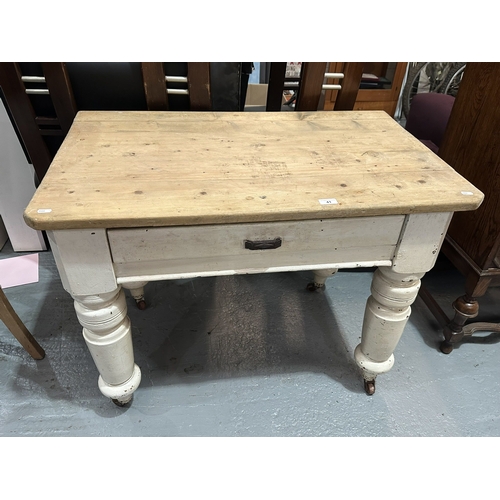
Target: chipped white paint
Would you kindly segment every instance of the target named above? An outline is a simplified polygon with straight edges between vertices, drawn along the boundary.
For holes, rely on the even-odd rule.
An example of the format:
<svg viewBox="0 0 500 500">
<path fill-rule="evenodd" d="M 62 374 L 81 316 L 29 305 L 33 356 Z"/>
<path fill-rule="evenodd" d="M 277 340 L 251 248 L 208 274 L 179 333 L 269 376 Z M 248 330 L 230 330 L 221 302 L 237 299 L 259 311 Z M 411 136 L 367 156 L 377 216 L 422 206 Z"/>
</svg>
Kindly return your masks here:
<svg viewBox="0 0 500 500">
<path fill-rule="evenodd" d="M 160 272 L 155 272 L 153 268 L 146 269 L 151 274 L 138 274 L 145 270 L 144 266 L 132 264 L 130 266 L 124 265 L 119 265 L 115 266 L 117 270 L 117 283 L 122 284 L 124 286 L 130 282 L 135 282 L 139 280 L 146 282 L 153 281 L 180 279 L 188 279 L 200 277 L 225 276 L 249 274 L 288 272 L 324 270 L 332 270 L 331 274 L 334 274 L 333 269 L 350 269 L 362 267 L 368 268 L 391 265 L 391 260 L 379 260 L 375 261 L 362 261 L 335 263 L 336 262 L 314 265 L 292 266 L 287 266 L 263 268 L 247 268 L 231 269 L 219 271 L 197 272 L 183 272 L 181 271 L 169 274 L 160 274 Z"/>
<path fill-rule="evenodd" d="M 143 301 L 145 299 L 144 288 L 148 281 L 141 280 L 143 281 L 130 281 L 126 283 L 123 283 L 122 287 L 129 290 L 132 296 L 135 300 L 137 302 Z"/>
<path fill-rule="evenodd" d="M 109 230 L 108 235 L 116 275 L 119 283 L 137 280 L 155 280 L 154 275 L 172 278 L 232 274 L 247 272 L 272 272 L 331 267 L 354 267 L 375 262 L 379 265 L 390 265 L 405 219 L 403 215 L 346 219 L 330 219 L 305 221 L 241 224 Z M 282 239 L 280 248 L 264 250 L 249 250 L 244 246 L 247 240 L 271 240 L 278 237 Z"/>
<path fill-rule="evenodd" d="M 410 306 L 414 301 L 418 293 L 421 278 L 424 273 L 410 274 L 399 274 L 390 268 L 379 268 L 374 274 L 371 289 L 371 295 L 367 301 L 364 317 L 361 342 L 355 350 L 355 360 L 362 370 L 365 380 L 373 381 L 378 374 L 386 372 L 391 369 L 394 363 L 393 353 L 398 343 L 411 312 Z"/>
<path fill-rule="evenodd" d="M 325 284 L 327 279 L 328 278 L 334 275 L 338 272 L 338 269 L 334 268 L 328 268 L 326 269 L 319 269 L 314 271 L 314 285 L 318 287 L 324 287 Z"/>
<path fill-rule="evenodd" d="M 451 213 L 425 213 L 423 214 L 412 214 L 407 216 L 400 239 L 395 252 L 393 265 L 395 270 L 400 273 L 425 272 L 429 271 L 434 265 L 453 214 Z"/>
<path fill-rule="evenodd" d="M 93 230 L 68 230 L 47 232 L 56 263 L 64 288 L 72 295 L 90 295 L 110 292 L 116 289 L 117 284 L 112 262 L 105 230 L 101 229 Z"/>
<path fill-rule="evenodd" d="M 281 254 L 321 251 L 326 252 L 340 249 L 384 246 L 396 248 L 405 216 L 383 216 L 379 217 L 363 217 L 348 219 L 332 219 L 280 222 L 271 222 L 244 224 L 229 224 L 131 229 L 108 230 L 108 236 L 114 263 L 170 259 L 204 259 L 237 256 L 244 256 L 247 261 L 257 258 L 266 262 L 282 261 Z M 277 249 L 252 251 L 245 248 L 245 240 L 271 240 L 277 237 L 282 238 L 282 245 Z"/>
<path fill-rule="evenodd" d="M 144 300 L 144 286 L 147 281 L 237 274 L 308 270 L 314 271 L 314 282 L 319 288 L 340 268 L 379 266 L 374 276 L 371 295 L 366 305 L 361 344 L 355 349 L 355 359 L 366 381 L 374 381 L 377 375 L 390 370 L 394 363 L 393 353 L 411 312 L 410 305 L 417 296 L 421 275 L 433 265 L 451 217 L 449 213 L 408 215 L 284 222 L 109 230 L 68 230 L 48 232 L 64 286 L 74 297 L 78 318 L 83 327 L 84 337 L 100 374 L 99 387 L 102 393 L 120 403 L 126 403 L 139 385 L 141 370 L 134 364 L 130 325 L 126 312 L 124 293 L 117 288 L 123 284 L 137 301 Z M 282 239 L 281 247 L 264 250 L 247 250 L 245 240 L 270 240 L 278 237 Z"/>
<path fill-rule="evenodd" d="M 111 292 L 98 295 L 74 296 L 76 313 L 83 330 L 84 338 L 100 375 L 98 383 L 99 388 L 104 395 L 122 404 L 126 403 L 131 400 L 133 393 L 139 385 L 141 376 L 140 370 L 134 362 L 130 320 L 127 315 L 127 309 L 124 292 L 120 287 Z"/>
<path fill-rule="evenodd" d="M 362 370 L 365 380 L 374 381 L 377 375 L 391 369 L 394 363 L 393 353 L 402 334 L 411 312 L 410 306 L 414 301 L 418 293 L 421 277 L 433 267 L 452 217 L 452 213 L 433 213 L 429 214 L 412 214 L 407 216 L 401 232 L 391 268 L 380 267 L 374 274 L 370 296 L 367 301 L 363 324 L 362 339 L 355 351 L 355 358 L 358 365 Z"/>
</svg>

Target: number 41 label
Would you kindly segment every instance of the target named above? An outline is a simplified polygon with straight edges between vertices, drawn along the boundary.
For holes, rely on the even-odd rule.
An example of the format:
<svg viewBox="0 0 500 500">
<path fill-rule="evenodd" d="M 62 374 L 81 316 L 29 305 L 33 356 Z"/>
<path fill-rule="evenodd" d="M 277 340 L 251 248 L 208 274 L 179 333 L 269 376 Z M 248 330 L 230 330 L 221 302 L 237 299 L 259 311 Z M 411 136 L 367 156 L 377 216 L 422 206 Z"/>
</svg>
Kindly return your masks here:
<svg viewBox="0 0 500 500">
<path fill-rule="evenodd" d="M 319 199 L 319 203 L 323 205 L 333 205 L 338 204 L 338 201 L 334 198 L 331 198 L 327 199 Z"/>
</svg>

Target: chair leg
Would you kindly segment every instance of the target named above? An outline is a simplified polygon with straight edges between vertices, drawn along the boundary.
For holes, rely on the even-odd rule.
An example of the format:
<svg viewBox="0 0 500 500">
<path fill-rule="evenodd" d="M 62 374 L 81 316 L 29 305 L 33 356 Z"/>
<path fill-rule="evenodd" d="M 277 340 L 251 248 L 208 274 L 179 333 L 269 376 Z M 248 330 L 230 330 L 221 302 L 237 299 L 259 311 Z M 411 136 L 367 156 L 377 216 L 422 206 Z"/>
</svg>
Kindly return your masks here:
<svg viewBox="0 0 500 500">
<path fill-rule="evenodd" d="M 23 347 L 34 359 L 39 360 L 45 358 L 45 353 L 42 347 L 37 342 L 27 329 L 14 310 L 0 286 L 0 318 Z"/>
</svg>

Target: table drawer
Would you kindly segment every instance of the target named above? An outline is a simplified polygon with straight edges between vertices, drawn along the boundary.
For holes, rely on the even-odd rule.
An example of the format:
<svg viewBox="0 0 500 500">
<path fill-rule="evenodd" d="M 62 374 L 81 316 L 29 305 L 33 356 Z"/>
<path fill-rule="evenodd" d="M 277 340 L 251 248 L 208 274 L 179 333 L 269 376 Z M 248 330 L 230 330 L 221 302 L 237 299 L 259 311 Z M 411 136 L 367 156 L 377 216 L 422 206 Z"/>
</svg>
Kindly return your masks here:
<svg viewBox="0 0 500 500">
<path fill-rule="evenodd" d="M 240 224 L 193 226 L 159 227 L 108 230 L 108 238 L 117 276 L 145 274 L 185 274 L 198 273 L 202 275 L 215 271 L 219 274 L 231 272 L 264 272 L 269 268 L 297 266 L 307 267 L 331 263 L 354 263 L 358 262 L 392 260 L 401 231 L 405 216 L 376 217 Z"/>
</svg>

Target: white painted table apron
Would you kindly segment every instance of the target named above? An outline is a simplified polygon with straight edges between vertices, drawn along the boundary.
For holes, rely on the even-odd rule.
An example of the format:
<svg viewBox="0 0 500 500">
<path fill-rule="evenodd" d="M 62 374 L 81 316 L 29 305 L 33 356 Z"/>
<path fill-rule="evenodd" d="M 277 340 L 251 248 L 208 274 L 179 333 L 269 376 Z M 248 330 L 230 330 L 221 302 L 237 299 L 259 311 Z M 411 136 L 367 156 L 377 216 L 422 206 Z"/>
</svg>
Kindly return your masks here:
<svg viewBox="0 0 500 500">
<path fill-rule="evenodd" d="M 120 406 L 129 403 L 140 384 L 141 370 L 134 362 L 131 327 L 123 288 L 130 290 L 140 308 L 145 307 L 144 286 L 148 281 L 239 274 L 310 270 L 315 275 L 311 288 L 321 287 L 338 269 L 377 266 L 364 314 L 361 343 L 355 349 L 354 358 L 361 371 L 367 394 L 374 394 L 376 376 L 390 370 L 394 363 L 394 351 L 409 317 L 423 275 L 433 267 L 454 210 L 471 210 L 480 205 L 483 195 L 381 112 L 309 113 L 286 113 L 269 118 L 268 113 L 205 113 L 129 113 L 81 112 L 47 175 L 24 215 L 29 226 L 46 230 L 64 288 L 72 295 L 83 335 L 99 373 L 98 385 L 101 392 Z M 394 138 L 370 154 L 370 169 L 365 164 L 358 177 L 341 165 L 328 177 L 315 171 L 299 178 L 299 189 L 290 186 L 292 152 L 287 160 L 281 148 L 262 161 L 262 151 L 276 127 L 283 123 L 297 127 L 297 134 L 303 134 L 304 120 L 318 120 L 323 127 L 303 149 L 314 160 L 326 137 L 332 137 L 329 126 L 347 129 L 354 145 L 340 154 L 361 161 L 374 126 L 392 131 Z M 192 176 L 183 184 L 171 179 L 154 196 L 153 185 L 138 176 L 126 190 L 118 180 L 130 157 L 142 157 L 142 162 L 128 164 L 148 177 L 148 169 L 164 156 L 163 167 L 177 148 L 190 158 Z M 247 148 L 260 153 L 253 165 L 240 157 L 243 146 L 231 157 L 203 155 L 199 143 L 187 153 L 190 140 L 201 136 L 212 146 L 243 136 Z M 417 166 L 392 180 L 392 189 L 367 201 L 385 167 L 394 159 L 393 150 Z M 146 157 L 141 125 L 151 133 L 152 123 L 178 141 Z M 223 182 L 231 182 L 230 171 L 237 164 L 252 171 L 246 186 L 235 183 L 230 194 Z M 89 172 L 96 168 L 97 158 L 122 165 L 111 178 L 97 170 L 91 179 Z M 417 164 L 424 160 L 438 171 L 436 189 L 447 191 L 440 198 L 430 189 L 434 179 Z M 321 162 L 311 162 L 314 166 L 334 164 L 337 159 L 323 150 Z M 192 137 L 187 129 L 180 139 L 175 129 L 186 122 L 192 124 Z M 306 192 L 307 204 L 302 206 L 293 199 Z M 139 197 L 144 199 L 142 205 L 124 206 L 119 203 L 131 203 Z M 229 209 L 227 200 L 231 195 L 239 198 Z M 255 127 L 264 129 L 265 137 L 256 137 Z M 204 175 L 208 165 L 214 165 L 209 180 Z M 206 121 L 202 130 L 192 116 Z M 225 136 L 216 126 L 224 119 Z M 348 189 L 343 179 L 350 179 L 355 185 Z M 151 142 L 161 142 L 160 136 L 152 134 Z M 233 135 L 226 130 L 228 122 L 235 130 Z M 189 203 L 202 213 L 189 212 Z M 214 182 L 214 172 L 219 172 L 220 183 Z M 396 150 L 403 138 L 406 147 Z M 89 208 L 87 219 L 81 206 Z M 421 200 L 404 197 L 421 195 Z M 340 145 L 349 138 L 338 139 Z"/>
</svg>

